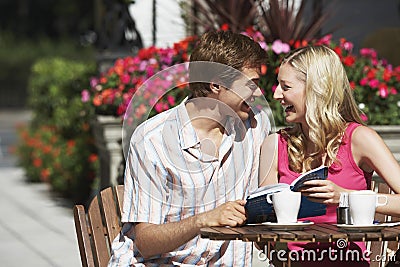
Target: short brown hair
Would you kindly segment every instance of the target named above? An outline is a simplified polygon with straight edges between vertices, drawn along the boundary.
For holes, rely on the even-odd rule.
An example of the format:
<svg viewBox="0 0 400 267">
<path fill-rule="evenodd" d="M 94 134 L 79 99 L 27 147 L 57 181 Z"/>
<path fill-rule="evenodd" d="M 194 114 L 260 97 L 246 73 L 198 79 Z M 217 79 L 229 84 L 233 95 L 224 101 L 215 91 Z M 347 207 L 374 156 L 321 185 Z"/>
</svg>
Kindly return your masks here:
<svg viewBox="0 0 400 267">
<path fill-rule="evenodd" d="M 231 67 L 241 72 L 245 68 L 260 68 L 262 65 L 267 63 L 267 53 L 259 44 L 247 36 L 229 31 L 208 31 L 202 35 L 196 46 L 192 52 L 190 58 L 190 62 L 202 61 L 215 62 Z M 210 90 L 209 86 L 205 83 L 196 82 L 189 85 L 195 97 L 207 96 L 209 94 Z M 194 71 L 191 67 L 190 69 L 190 73 Z"/>
</svg>

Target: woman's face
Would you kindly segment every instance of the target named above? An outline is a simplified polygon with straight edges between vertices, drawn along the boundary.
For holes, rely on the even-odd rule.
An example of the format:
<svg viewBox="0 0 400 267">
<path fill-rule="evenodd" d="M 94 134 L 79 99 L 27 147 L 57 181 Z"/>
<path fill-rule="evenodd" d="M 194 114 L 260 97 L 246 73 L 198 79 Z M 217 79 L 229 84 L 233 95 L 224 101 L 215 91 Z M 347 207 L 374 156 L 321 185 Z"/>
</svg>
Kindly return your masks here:
<svg viewBox="0 0 400 267">
<path fill-rule="evenodd" d="M 279 84 L 275 91 L 273 96 L 275 100 L 279 101 L 284 108 L 286 121 L 289 123 L 300 123 L 305 126 L 306 122 L 305 117 L 306 113 L 305 98 L 306 91 L 305 90 L 305 82 L 298 78 L 304 75 L 293 68 L 290 64 L 286 63 L 280 67 L 278 76 L 278 80 Z"/>
</svg>

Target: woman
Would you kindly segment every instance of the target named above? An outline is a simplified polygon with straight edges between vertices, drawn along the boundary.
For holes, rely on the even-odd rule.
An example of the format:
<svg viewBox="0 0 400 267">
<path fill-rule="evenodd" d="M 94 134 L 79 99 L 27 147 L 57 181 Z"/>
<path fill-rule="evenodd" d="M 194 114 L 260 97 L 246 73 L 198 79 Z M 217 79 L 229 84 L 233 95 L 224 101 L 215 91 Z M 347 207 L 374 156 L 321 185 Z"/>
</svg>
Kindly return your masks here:
<svg viewBox="0 0 400 267">
<path fill-rule="evenodd" d="M 350 85 L 343 66 L 340 59 L 334 51 L 324 46 L 311 46 L 295 50 L 286 57 L 281 64 L 278 76 L 279 85 L 274 93 L 274 99 L 280 102 L 285 112 L 286 122 L 294 126 L 284 129 L 275 134 L 268 136 L 262 146 L 260 164 L 260 185 L 263 186 L 279 182 L 289 184 L 302 173 L 323 165 L 329 166 L 328 180 L 316 180 L 307 182 L 308 187 L 301 192 L 314 201 L 328 204 L 326 215 L 305 219 L 317 222 L 336 223 L 336 210 L 341 192 L 349 192 L 355 190 L 370 189 L 372 175 L 375 170 L 396 193 L 400 193 L 400 167 L 396 160 L 379 135 L 373 130 L 363 125 L 357 106 L 353 97 Z M 377 208 L 377 212 L 395 215 L 400 215 L 400 200 L 398 195 L 388 196 L 388 205 Z M 288 247 L 293 250 L 312 249 L 320 251 L 329 248 L 337 249 L 334 244 L 308 243 L 289 243 Z M 346 266 L 368 266 L 368 260 L 363 260 L 337 263 L 325 257 L 322 262 L 332 266 Z M 349 249 L 358 249 L 360 253 L 366 249 L 364 243 L 349 243 Z M 301 266 L 318 266 L 322 261 L 311 261 L 303 260 Z"/>
</svg>

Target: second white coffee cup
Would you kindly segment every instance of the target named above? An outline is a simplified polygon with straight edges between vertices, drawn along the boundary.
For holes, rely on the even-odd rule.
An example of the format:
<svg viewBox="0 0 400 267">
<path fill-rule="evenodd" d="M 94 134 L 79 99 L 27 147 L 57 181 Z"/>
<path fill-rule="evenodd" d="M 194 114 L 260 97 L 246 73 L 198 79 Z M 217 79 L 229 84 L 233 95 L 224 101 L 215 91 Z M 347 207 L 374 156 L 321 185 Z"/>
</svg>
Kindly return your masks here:
<svg viewBox="0 0 400 267">
<path fill-rule="evenodd" d="M 362 190 L 358 191 L 354 191 L 349 194 L 349 201 L 350 213 L 352 220 L 353 225 L 369 225 L 373 224 L 375 213 L 376 207 L 386 205 L 388 200 L 387 196 L 381 195 L 377 195 L 374 191 L 368 190 Z M 381 203 L 380 200 L 384 200 Z"/>
<path fill-rule="evenodd" d="M 300 206 L 301 200 L 301 192 L 295 192 L 288 190 L 285 190 L 268 195 L 267 196 L 267 202 L 271 204 L 272 203 L 274 208 L 278 223 L 282 224 L 289 223 L 293 223 L 297 222 L 297 218 Z"/>
</svg>

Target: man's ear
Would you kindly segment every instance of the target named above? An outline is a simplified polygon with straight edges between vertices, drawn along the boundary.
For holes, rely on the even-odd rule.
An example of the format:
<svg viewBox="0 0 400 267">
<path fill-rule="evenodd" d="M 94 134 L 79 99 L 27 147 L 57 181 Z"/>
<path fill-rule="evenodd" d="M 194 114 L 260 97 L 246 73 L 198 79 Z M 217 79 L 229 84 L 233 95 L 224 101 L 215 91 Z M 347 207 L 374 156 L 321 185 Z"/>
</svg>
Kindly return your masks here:
<svg viewBox="0 0 400 267">
<path fill-rule="evenodd" d="M 214 83 L 210 83 L 210 87 L 211 91 L 215 94 L 219 94 L 220 90 L 220 86 L 218 84 Z"/>
</svg>

